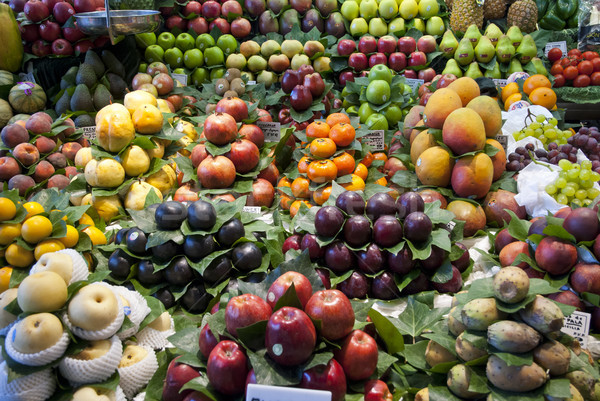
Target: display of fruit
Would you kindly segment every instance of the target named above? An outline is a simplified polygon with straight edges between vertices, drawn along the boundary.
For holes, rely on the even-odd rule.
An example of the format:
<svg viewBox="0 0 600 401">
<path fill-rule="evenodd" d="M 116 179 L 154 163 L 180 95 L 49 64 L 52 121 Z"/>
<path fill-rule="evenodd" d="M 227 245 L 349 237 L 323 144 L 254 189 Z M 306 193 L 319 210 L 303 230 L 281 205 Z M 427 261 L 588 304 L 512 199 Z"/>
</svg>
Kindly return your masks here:
<svg viewBox="0 0 600 401">
<path fill-rule="evenodd" d="M 549 110 L 556 110 L 557 96 L 555 92 L 551 87 L 551 84 L 548 78 L 539 74 L 534 75 L 518 77 L 515 82 L 511 82 L 502 88 L 501 97 L 505 110 L 508 111 L 527 107 L 530 105 L 535 105 L 542 106 Z M 519 82 L 523 81 L 523 89 L 520 89 Z"/>
<path fill-rule="evenodd" d="M 548 58 L 552 64 L 550 72 L 554 77 L 553 87 L 559 88 L 565 86 L 579 87 L 596 86 L 600 85 L 600 56 L 597 52 L 591 51 L 582 52 L 576 49 L 572 49 L 564 57 L 561 50 L 557 48 L 552 48 L 548 54 Z"/>
<path fill-rule="evenodd" d="M 592 162 L 588 160 L 577 163 L 573 163 L 566 159 L 558 161 L 558 165 L 561 169 L 559 176 L 554 182 L 547 185 L 545 189 L 548 194 L 554 197 L 559 204 L 568 205 L 589 206 L 596 197 L 600 194 L 600 190 L 594 186 L 600 179 L 600 174 L 592 170 Z"/>
<path fill-rule="evenodd" d="M 41 86 L 32 82 L 26 81 L 16 83 L 10 90 L 8 97 L 8 101 L 13 110 L 18 113 L 31 114 L 45 109 L 47 98 L 46 94 Z"/>
<path fill-rule="evenodd" d="M 538 139 L 544 146 L 547 150 L 551 150 L 549 146 L 552 142 L 558 145 L 566 145 L 574 133 L 570 130 L 562 130 L 557 127 L 558 121 L 556 118 L 547 118 L 543 113 L 536 116 L 530 113 L 526 118 L 526 125 L 522 130 L 511 133 L 516 142 L 522 140 L 528 137 L 533 137 Z M 569 152 L 564 152 L 568 154 Z"/>
<path fill-rule="evenodd" d="M 592 161 L 594 171 L 599 172 L 600 164 L 595 162 L 600 161 L 600 156 L 598 152 L 600 148 L 598 148 L 598 141 L 600 138 L 600 132 L 598 131 L 598 127 L 593 126 L 591 127 L 581 127 L 573 136 L 568 139 L 568 143 L 572 145 L 574 148 L 579 149 Z"/>
</svg>

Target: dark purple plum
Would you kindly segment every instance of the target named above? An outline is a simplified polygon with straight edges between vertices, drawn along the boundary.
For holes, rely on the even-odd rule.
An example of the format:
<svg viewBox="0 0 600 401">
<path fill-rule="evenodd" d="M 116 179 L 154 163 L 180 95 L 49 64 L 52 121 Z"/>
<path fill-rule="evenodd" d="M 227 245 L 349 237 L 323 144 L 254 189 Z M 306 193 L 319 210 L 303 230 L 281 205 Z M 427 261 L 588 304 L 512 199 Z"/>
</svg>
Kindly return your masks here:
<svg viewBox="0 0 600 401">
<path fill-rule="evenodd" d="M 341 193 L 336 200 L 336 206 L 347 214 L 350 215 L 360 215 L 364 214 L 365 210 L 365 202 L 363 198 L 357 193 L 353 191 L 346 191 Z"/>
<path fill-rule="evenodd" d="M 181 254 L 182 248 L 181 246 L 173 241 L 167 241 L 167 242 L 156 246 L 151 248 L 153 259 L 156 263 L 162 264 L 167 262 L 177 255 Z"/>
<path fill-rule="evenodd" d="M 461 273 L 465 271 L 468 267 L 470 263 L 470 258 L 468 250 L 465 245 L 459 242 L 455 243 L 455 245 L 463 251 L 463 254 L 457 259 L 453 261 L 452 262 L 453 266 L 455 266 Z"/>
<path fill-rule="evenodd" d="M 416 192 L 405 192 L 397 199 L 398 209 L 400 215 L 403 210 L 406 215 L 416 211 L 423 212 L 424 210 L 424 202 L 422 197 Z"/>
<path fill-rule="evenodd" d="M 431 282 L 431 286 L 440 293 L 455 293 L 461 290 L 463 282 L 460 271 L 454 266 L 452 266 L 452 270 L 453 274 L 451 279 L 445 283 L 439 283 Z"/>
<path fill-rule="evenodd" d="M 167 282 L 172 285 L 182 287 L 188 284 L 194 277 L 194 270 L 192 269 L 184 256 L 181 256 L 174 259 L 168 266 L 164 271 L 164 275 Z"/>
<path fill-rule="evenodd" d="M 336 206 L 326 206 L 318 210 L 315 216 L 315 228 L 317 235 L 325 237 L 334 237 L 341 229 L 345 221 L 343 213 Z"/>
<path fill-rule="evenodd" d="M 211 284 L 215 284 L 223 281 L 229 277 L 232 269 L 232 262 L 227 255 L 221 255 L 213 260 L 205 270 L 202 274 L 204 281 Z"/>
<path fill-rule="evenodd" d="M 186 236 L 183 246 L 183 250 L 185 255 L 193 261 L 198 262 L 202 259 L 207 256 L 213 252 L 217 249 L 217 244 L 215 241 L 214 236 L 209 234 L 205 236 L 199 235 L 192 235 Z"/>
<path fill-rule="evenodd" d="M 166 309 L 169 309 L 176 305 L 176 301 L 172 293 L 168 288 L 164 287 L 155 292 L 152 296 L 161 301 Z"/>
<path fill-rule="evenodd" d="M 308 32 L 312 30 L 315 26 L 319 32 L 323 32 L 324 28 L 324 24 L 323 20 L 319 14 L 318 10 L 314 9 L 309 9 L 306 13 L 302 19 L 301 28 L 303 32 Z"/>
<path fill-rule="evenodd" d="M 204 284 L 200 281 L 193 281 L 188 287 L 181 299 L 181 303 L 188 312 L 197 314 L 201 313 L 205 311 L 212 297 L 208 292 L 207 294 Z"/>
<path fill-rule="evenodd" d="M 396 284 L 393 273 L 385 272 L 380 275 L 374 277 L 371 286 L 371 295 L 375 298 L 385 300 L 389 300 L 397 298 L 401 295 Z"/>
<path fill-rule="evenodd" d="M 352 248 L 360 248 L 367 244 L 371 239 L 371 224 L 368 218 L 362 215 L 355 215 L 346 220 L 343 230 L 345 240 Z"/>
<path fill-rule="evenodd" d="M 429 280 L 425 274 L 421 273 L 416 277 L 400 292 L 402 296 L 410 295 L 422 292 L 429 290 Z"/>
<path fill-rule="evenodd" d="M 368 199 L 366 206 L 366 211 L 367 215 L 373 221 L 377 220 L 380 216 L 387 215 L 395 216 L 397 211 L 394 199 L 390 195 L 386 193 L 381 192 L 373 195 Z"/>
<path fill-rule="evenodd" d="M 356 266 L 356 258 L 353 252 L 341 241 L 334 241 L 326 247 L 325 254 L 325 263 L 327 267 L 336 273 L 343 273 Z"/>
<path fill-rule="evenodd" d="M 276 14 L 278 14 L 281 12 L 283 8 L 289 4 L 287 0 L 267 0 L 267 6 L 269 10 Z"/>
<path fill-rule="evenodd" d="M 337 12 L 332 12 L 329 16 L 326 21 L 325 26 L 325 30 L 327 34 L 332 35 L 338 38 L 342 37 L 346 32 L 345 28 L 344 19 L 341 13 Z"/>
<path fill-rule="evenodd" d="M 402 275 L 408 274 L 415 266 L 416 262 L 413 258 L 412 252 L 409 247 L 405 245 L 403 249 L 396 254 L 389 253 L 388 256 L 387 261 L 389 269 L 395 273 Z"/>
<path fill-rule="evenodd" d="M 416 243 L 420 243 L 426 241 L 431 234 L 433 227 L 432 221 L 430 219 L 425 213 L 421 212 L 412 212 L 405 217 L 404 224 L 404 237 L 412 242 Z"/>
<path fill-rule="evenodd" d="M 164 281 L 164 277 L 163 270 L 155 271 L 152 261 L 148 260 L 142 260 L 138 265 L 138 269 L 137 276 L 138 280 L 142 285 L 146 286 L 150 286 L 154 285 L 159 284 Z"/>
<path fill-rule="evenodd" d="M 244 3 L 245 8 L 251 16 L 256 18 L 257 17 L 266 10 L 266 5 L 265 0 L 245 0 Z"/>
<path fill-rule="evenodd" d="M 384 258 L 382 252 L 376 244 L 371 244 L 364 250 L 358 251 L 357 255 L 358 265 L 359 269 L 365 273 L 370 274 L 374 274 L 380 272 L 384 267 Z"/>
<path fill-rule="evenodd" d="M 544 235 L 543 231 L 546 227 L 548 223 L 545 217 L 539 217 L 533 222 L 529 228 L 528 232 L 528 236 L 534 234 Z"/>
<path fill-rule="evenodd" d="M 289 3 L 293 9 L 297 11 L 299 14 L 303 15 L 311 8 L 312 4 L 312 0 L 290 0 Z"/>
<path fill-rule="evenodd" d="M 368 278 L 361 272 L 355 271 L 352 275 L 345 280 L 338 284 L 336 288 L 346 295 L 349 298 L 365 298 L 367 295 L 371 286 Z"/>
<path fill-rule="evenodd" d="M 421 260 L 420 263 L 422 270 L 428 273 L 432 273 L 436 271 L 442 264 L 446 256 L 446 251 L 434 245 L 432 245 L 431 253 L 429 257 L 424 260 Z"/>
<path fill-rule="evenodd" d="M 399 243 L 402 239 L 402 226 L 399 220 L 393 216 L 385 215 L 378 218 L 373 225 L 373 239 L 376 244 L 382 247 L 387 248 L 392 247 Z"/>
<path fill-rule="evenodd" d="M 309 255 L 312 261 L 314 261 L 322 257 L 324 253 L 324 249 L 321 248 L 317 241 L 317 237 L 315 235 L 306 233 L 303 237 L 301 243 L 301 250 L 303 251 L 307 249 L 309 250 Z"/>
</svg>

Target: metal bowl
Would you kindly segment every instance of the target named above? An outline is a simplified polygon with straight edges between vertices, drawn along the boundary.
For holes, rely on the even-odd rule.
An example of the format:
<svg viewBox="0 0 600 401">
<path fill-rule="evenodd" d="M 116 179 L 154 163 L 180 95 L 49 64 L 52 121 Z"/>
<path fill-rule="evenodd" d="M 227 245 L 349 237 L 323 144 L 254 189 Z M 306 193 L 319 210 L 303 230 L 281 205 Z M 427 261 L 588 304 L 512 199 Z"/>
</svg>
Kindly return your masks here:
<svg viewBox="0 0 600 401">
<path fill-rule="evenodd" d="M 117 10 L 115 11 L 110 11 L 110 23 L 113 34 L 118 35 L 128 35 L 154 31 L 158 28 L 160 21 L 160 12 L 153 10 Z M 104 35 L 108 34 L 106 15 L 106 11 L 89 12 L 79 13 L 75 15 L 77 26 L 82 32 L 88 35 Z"/>
</svg>

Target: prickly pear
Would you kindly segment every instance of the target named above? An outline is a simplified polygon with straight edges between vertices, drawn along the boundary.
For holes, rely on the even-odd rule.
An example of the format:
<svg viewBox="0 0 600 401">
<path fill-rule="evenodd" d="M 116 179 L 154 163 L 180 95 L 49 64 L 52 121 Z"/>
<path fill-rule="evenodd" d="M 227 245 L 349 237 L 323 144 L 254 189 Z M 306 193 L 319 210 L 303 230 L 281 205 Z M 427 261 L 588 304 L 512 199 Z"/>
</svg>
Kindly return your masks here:
<svg viewBox="0 0 600 401">
<path fill-rule="evenodd" d="M 527 296 L 530 284 L 530 280 L 524 270 L 515 266 L 508 266 L 501 269 L 495 276 L 493 280 L 493 288 L 495 297 L 500 300 L 510 304 L 519 302 Z"/>
<path fill-rule="evenodd" d="M 548 334 L 552 332 L 559 331 L 563 326 L 564 315 L 558 306 L 551 300 L 542 296 L 537 295 L 534 301 L 529 304 L 519 312 L 520 318 L 526 323 L 543 334 Z"/>
<path fill-rule="evenodd" d="M 463 364 L 457 364 L 451 368 L 447 375 L 447 385 L 451 391 L 453 393 L 459 397 L 466 399 L 476 399 L 481 398 L 484 394 L 468 390 L 470 383 L 472 371 L 469 367 Z"/>
<path fill-rule="evenodd" d="M 533 390 L 543 385 L 547 381 L 547 376 L 545 372 L 540 366 L 535 363 L 531 365 L 515 366 L 508 366 L 502 359 L 495 355 L 491 355 L 488 360 L 486 368 L 486 374 L 488 379 L 493 385 L 502 390 L 516 392 L 525 392 Z"/>
<path fill-rule="evenodd" d="M 464 325 L 471 330 L 478 330 L 482 331 L 487 329 L 491 324 L 506 317 L 506 313 L 498 310 L 495 298 L 480 298 L 469 301 L 463 308 L 461 312 L 461 318 Z"/>
<path fill-rule="evenodd" d="M 480 358 L 487 355 L 487 351 L 483 349 L 477 347 L 469 341 L 465 339 L 465 334 L 463 331 L 457 338 L 455 344 L 455 350 L 458 356 L 463 360 L 467 362 L 473 360 Z"/>
<path fill-rule="evenodd" d="M 462 322 L 462 321 L 454 317 L 454 315 L 456 312 L 457 307 L 453 307 L 450 311 L 448 315 L 448 328 L 451 333 L 455 336 L 457 336 L 461 334 L 466 328 L 466 327 Z"/>
<path fill-rule="evenodd" d="M 549 371 L 550 375 L 555 376 L 559 376 L 565 374 L 568 370 L 570 362 L 570 353 L 567 347 L 555 340 L 551 340 L 539 345 L 533 352 L 534 361 L 540 365 L 543 368 Z"/>
<path fill-rule="evenodd" d="M 534 349 L 539 343 L 542 337 L 536 330 L 525 324 L 513 321 L 506 320 L 489 325 L 487 333 L 488 343 L 501 351 L 513 353 L 519 353 L 528 352 Z"/>
<path fill-rule="evenodd" d="M 453 361 L 457 359 L 455 355 L 439 344 L 432 340 L 430 340 L 427 346 L 425 354 L 425 359 L 428 365 L 432 367 L 438 364 Z"/>
<path fill-rule="evenodd" d="M 569 379 L 570 383 L 577 388 L 585 400 L 589 400 L 594 399 L 595 395 L 595 381 L 593 377 L 588 373 L 584 371 L 580 370 L 575 370 L 577 371 L 570 372 L 565 375 L 566 378 Z"/>
</svg>

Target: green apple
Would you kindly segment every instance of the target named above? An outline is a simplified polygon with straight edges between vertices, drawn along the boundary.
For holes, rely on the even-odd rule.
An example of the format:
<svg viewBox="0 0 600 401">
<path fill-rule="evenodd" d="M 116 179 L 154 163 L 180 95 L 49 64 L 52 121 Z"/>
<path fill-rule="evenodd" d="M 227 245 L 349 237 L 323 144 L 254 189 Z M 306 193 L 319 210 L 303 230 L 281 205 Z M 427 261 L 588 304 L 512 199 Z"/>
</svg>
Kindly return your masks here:
<svg viewBox="0 0 600 401">
<path fill-rule="evenodd" d="M 389 101 L 391 96 L 391 92 L 390 85 L 386 81 L 382 80 L 376 80 L 370 82 L 366 90 L 366 95 L 367 101 L 376 105 L 381 105 Z"/>
<path fill-rule="evenodd" d="M 387 83 L 391 85 L 392 77 L 392 73 L 390 69 L 385 65 L 381 64 L 376 64 L 378 65 L 373 66 L 370 71 L 368 77 L 370 83 L 376 80 L 383 80 L 387 82 Z"/>
<path fill-rule="evenodd" d="M 48 349 L 57 343 L 63 335 L 63 328 L 62 323 L 58 317 L 50 313 L 38 313 L 27 316 L 17 323 L 13 339 L 13 345 L 16 351 L 26 354 L 33 354 Z"/>
<path fill-rule="evenodd" d="M 233 35 L 229 34 L 224 34 L 219 37 L 217 41 L 217 47 L 219 47 L 223 52 L 225 56 L 227 56 L 235 52 L 237 48 L 237 41 Z"/>
<path fill-rule="evenodd" d="M 393 104 L 383 109 L 383 114 L 386 118 L 388 122 L 388 125 L 392 127 L 396 127 L 399 121 L 401 121 L 403 117 L 402 110 L 398 105 Z"/>
<path fill-rule="evenodd" d="M 310 59 L 307 55 L 303 54 L 298 54 L 294 56 L 293 57 L 290 64 L 290 65 L 293 70 L 297 70 L 303 65 L 309 65 L 311 64 Z"/>
<path fill-rule="evenodd" d="M 210 81 L 221 78 L 225 75 L 226 71 L 226 69 L 222 67 L 218 68 L 215 68 L 210 71 Z"/>
<path fill-rule="evenodd" d="M 164 58 L 165 62 L 172 68 L 178 68 L 182 66 L 183 64 L 183 53 L 179 48 L 175 47 L 175 48 L 168 49 L 165 53 Z"/>
<path fill-rule="evenodd" d="M 249 70 L 253 72 L 257 72 L 265 70 L 267 67 L 267 60 L 266 60 L 262 57 L 258 55 L 252 55 L 248 60 L 247 65 Z"/>
<path fill-rule="evenodd" d="M 176 38 L 175 46 L 183 52 L 192 49 L 195 47 L 195 41 L 194 37 L 189 34 L 184 32 L 185 33 L 180 33 Z"/>
<path fill-rule="evenodd" d="M 355 37 L 359 37 L 365 35 L 368 31 L 368 24 L 366 20 L 364 18 L 360 17 L 361 18 L 357 18 L 353 19 L 350 25 L 350 31 L 351 35 Z"/>
<path fill-rule="evenodd" d="M 376 17 L 377 15 L 378 8 L 377 1 L 375 0 L 362 0 L 360 3 L 359 8 L 360 12 L 360 16 L 368 21 L 369 20 Z"/>
<path fill-rule="evenodd" d="M 146 73 L 146 72 L 148 65 L 147 63 L 141 62 L 138 68 L 138 72 L 141 73 Z"/>
<path fill-rule="evenodd" d="M 437 15 L 439 11 L 439 5 L 437 0 L 420 0 L 418 5 L 419 11 L 419 16 L 424 19 L 427 19 Z"/>
<path fill-rule="evenodd" d="M 234 53 L 229 55 L 226 60 L 225 65 L 226 68 L 236 68 L 240 70 L 242 70 L 246 67 L 247 61 L 243 54 L 238 53 Z"/>
<path fill-rule="evenodd" d="M 222 50 L 217 46 L 213 46 L 204 50 L 204 57 L 205 65 L 210 67 L 211 66 L 220 65 L 224 64 L 224 54 Z"/>
<path fill-rule="evenodd" d="M 203 33 L 196 38 L 195 46 L 202 51 L 205 51 L 205 49 L 212 47 L 216 45 L 214 38 L 209 34 L 207 33 Z"/>
<path fill-rule="evenodd" d="M 425 32 L 425 22 L 420 18 L 416 18 L 413 20 L 414 28 L 422 32 Z"/>
<path fill-rule="evenodd" d="M 369 32 L 372 36 L 379 37 L 386 35 L 388 32 L 388 28 L 386 22 L 381 18 L 372 18 L 369 22 Z"/>
<path fill-rule="evenodd" d="M 157 62 L 163 61 L 165 52 L 161 46 L 157 45 L 149 45 L 145 50 L 144 55 L 145 59 L 148 63 Z"/>
<path fill-rule="evenodd" d="M 165 50 L 166 50 L 175 46 L 176 40 L 175 36 L 172 33 L 168 32 L 164 32 L 160 34 L 159 35 L 157 39 L 157 44 Z"/>
<path fill-rule="evenodd" d="M 358 110 L 358 114 L 360 123 L 363 124 L 367 121 L 368 117 L 375 113 L 375 112 L 368 103 L 362 103 Z"/>
<path fill-rule="evenodd" d="M 204 83 L 208 82 L 209 74 L 207 69 L 203 68 L 197 68 L 191 75 L 191 81 L 193 85 L 198 86 Z"/>
<path fill-rule="evenodd" d="M 153 32 L 148 32 L 144 33 L 136 34 L 135 37 L 136 44 L 140 47 L 145 49 L 147 47 L 151 45 L 153 45 L 157 43 L 157 38 L 155 33 Z"/>
<path fill-rule="evenodd" d="M 242 71 L 241 73 L 241 77 L 246 79 L 246 82 L 250 82 L 255 81 L 255 77 L 254 74 L 248 71 Z"/>
<path fill-rule="evenodd" d="M 121 360 L 119 364 L 119 368 L 129 367 L 138 363 L 145 359 L 149 352 L 144 348 L 138 345 L 130 344 L 125 347 Z"/>
<path fill-rule="evenodd" d="M 177 68 L 173 70 L 173 73 L 176 74 L 180 74 L 185 75 L 186 73 L 184 69 L 182 68 Z"/>
<path fill-rule="evenodd" d="M 72 297 L 67 309 L 68 318 L 72 324 L 85 330 L 94 331 L 101 330 L 109 326 L 117 317 L 119 313 L 119 304 L 116 295 L 111 289 L 104 285 L 97 283 L 93 283 L 83 287 Z"/>
<path fill-rule="evenodd" d="M 184 64 L 186 68 L 191 70 L 198 67 L 202 66 L 204 63 L 204 59 L 202 51 L 196 48 L 188 50 L 184 53 Z"/>
<path fill-rule="evenodd" d="M 435 35 L 439 36 L 443 35 L 446 29 L 443 21 L 441 17 L 436 16 L 434 16 L 427 20 L 426 25 L 426 33 L 430 35 L 437 36 Z"/>
<path fill-rule="evenodd" d="M 406 20 L 412 19 L 416 17 L 418 13 L 418 5 L 416 1 L 414 0 L 403 0 L 399 8 L 399 10 L 400 16 Z"/>
<path fill-rule="evenodd" d="M 342 3 L 342 5 L 340 11 L 345 20 L 349 21 L 353 20 L 359 16 L 359 6 L 357 1 L 353 0 L 347 0 Z"/>
<path fill-rule="evenodd" d="M 394 34 L 397 36 L 403 36 L 406 32 L 405 22 L 403 18 L 399 17 L 398 17 L 389 22 L 388 27 L 388 33 L 390 34 Z"/>
<path fill-rule="evenodd" d="M 389 20 L 397 16 L 398 12 L 398 5 L 395 0 L 382 0 L 379 4 L 379 13 L 380 17 L 385 18 L 383 19 Z"/>
<path fill-rule="evenodd" d="M 389 127 L 388 122 L 386 118 L 383 114 L 375 113 L 368 117 L 365 123 L 367 129 L 372 130 L 385 130 L 389 129 Z"/>
<path fill-rule="evenodd" d="M 61 308 L 66 303 L 68 294 L 66 281 L 57 273 L 53 271 L 42 271 L 28 276 L 19 284 L 18 301 L 18 305 L 23 312 L 33 313 L 48 312 L 53 312 Z"/>
</svg>

